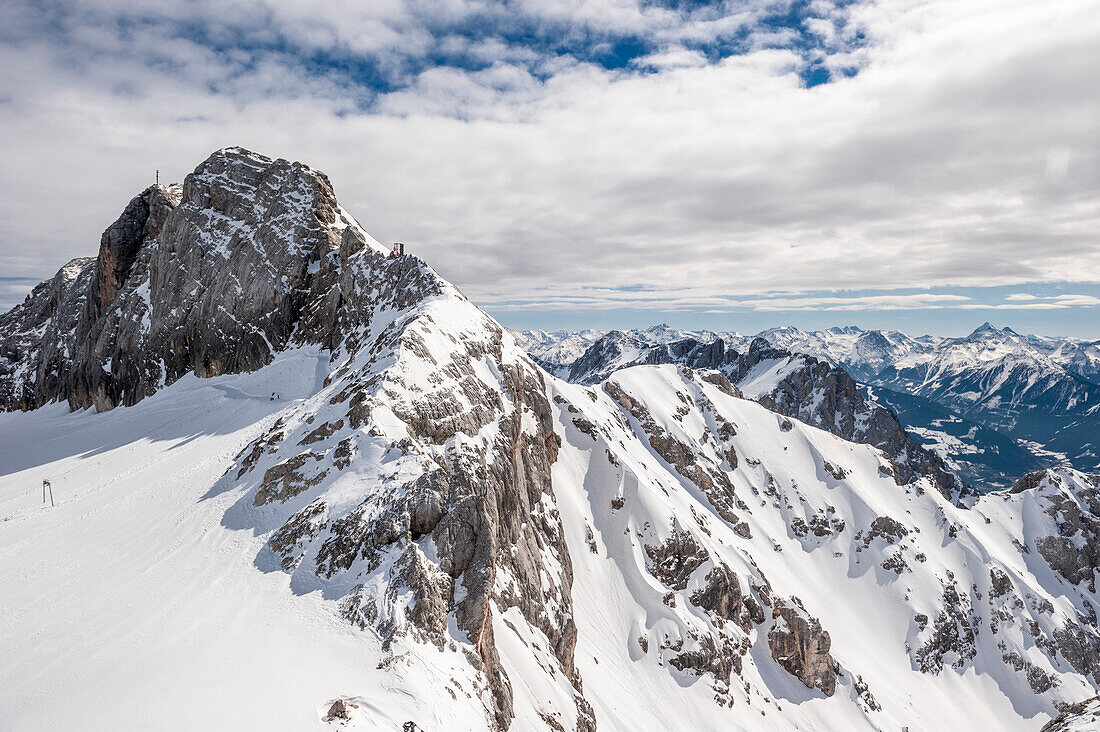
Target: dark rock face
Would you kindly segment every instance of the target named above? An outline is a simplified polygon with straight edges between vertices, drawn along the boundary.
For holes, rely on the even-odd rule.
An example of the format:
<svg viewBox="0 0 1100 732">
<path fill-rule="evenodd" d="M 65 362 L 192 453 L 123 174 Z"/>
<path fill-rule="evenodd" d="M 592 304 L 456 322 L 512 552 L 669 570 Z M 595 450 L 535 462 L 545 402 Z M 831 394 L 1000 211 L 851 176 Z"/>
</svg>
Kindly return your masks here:
<svg viewBox="0 0 1100 732">
<path fill-rule="evenodd" d="M 129 203 L 119 218 L 104 232 L 98 257 L 83 270 L 59 273 L 51 287 L 38 286 L 23 305 L 5 315 L 0 323 L 0 398 L 5 409 L 30 409 L 54 400 L 67 400 L 72 408 L 94 406 L 100 410 L 134 403 L 187 373 L 208 376 L 260 368 L 289 343 L 307 305 L 323 260 L 332 257 L 349 225 L 355 232 L 346 238 L 366 242 L 357 225 L 339 207 L 326 176 L 301 164 L 269 159 L 235 147 L 214 153 L 178 186 L 149 188 Z M 333 330 L 334 323 L 324 321 L 307 336 L 322 338 Z"/>
<path fill-rule="evenodd" d="M 64 355 L 72 353 L 76 345 L 75 332 L 86 303 L 88 290 L 94 273 L 95 258 L 84 258 L 71 260 L 50 280 L 36 286 L 23 303 L 0 317 L 0 407 L 9 410 L 31 410 L 50 400 L 48 394 L 57 394 L 68 365 Z"/>
<path fill-rule="evenodd" d="M 152 186 L 132 200 L 117 220 L 103 233 L 92 282 L 89 289 L 85 322 L 92 323 L 100 318 L 119 294 L 144 243 L 159 234 L 169 214 L 179 203 L 180 191 L 178 187 L 170 189 L 158 186 Z"/>
<path fill-rule="evenodd" d="M 1019 478 L 1010 490 L 1012 494 L 1019 493 L 1037 487 L 1047 475 L 1046 470 L 1030 472 Z"/>
<path fill-rule="evenodd" d="M 783 668 L 803 682 L 807 687 L 818 689 L 828 697 L 835 693 L 836 680 L 835 663 L 830 653 L 831 643 L 828 632 L 823 630 L 818 620 L 809 616 L 798 608 L 777 602 L 772 610 L 776 623 L 767 635 L 772 656 Z"/>
<path fill-rule="evenodd" d="M 943 589 L 942 610 L 934 622 L 932 634 L 919 649 L 916 654 L 916 662 L 923 673 L 937 673 L 943 668 L 945 657 L 954 658 L 952 666 L 957 669 L 962 669 L 977 653 L 976 641 L 979 630 L 977 618 L 974 614 L 970 596 L 960 592 L 954 584 L 949 584 Z"/>
<path fill-rule="evenodd" d="M 646 553 L 650 560 L 649 572 L 667 586 L 676 590 L 684 590 L 692 573 L 709 559 L 708 553 L 697 543 L 690 533 L 676 530 L 663 544 L 652 546 L 645 546 Z"/>
<path fill-rule="evenodd" d="M 103 334 L 102 320 L 119 296 L 144 245 L 157 236 L 169 215 L 179 202 L 180 187 L 152 186 L 133 198 L 118 219 L 103 234 L 97 259 L 85 260 L 79 275 L 67 280 L 64 295 L 40 292 L 41 285 L 32 292 L 23 305 L 6 314 L 0 324 L 0 338 L 10 357 L 0 362 L 0 406 L 9 409 L 33 409 L 48 401 L 67 399 L 74 408 L 93 405 L 105 407 L 107 394 L 118 388 L 118 373 L 104 368 L 103 358 L 92 356 L 96 342 Z M 41 327 L 38 338 L 21 343 L 13 333 L 33 331 L 36 324 Z M 75 260 L 54 277 L 54 283 L 64 280 Z"/>
</svg>

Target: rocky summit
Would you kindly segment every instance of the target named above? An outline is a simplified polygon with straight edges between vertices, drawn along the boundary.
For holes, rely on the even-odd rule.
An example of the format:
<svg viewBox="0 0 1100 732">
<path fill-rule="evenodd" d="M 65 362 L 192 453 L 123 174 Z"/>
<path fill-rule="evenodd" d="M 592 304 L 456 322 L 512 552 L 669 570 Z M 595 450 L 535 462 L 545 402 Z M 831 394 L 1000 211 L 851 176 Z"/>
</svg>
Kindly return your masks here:
<svg viewBox="0 0 1100 732">
<path fill-rule="evenodd" d="M 145 189 L 103 234 L 97 257 L 72 261 L 0 321 L 0 440 L 4 446 L 0 492 L 49 479 L 61 502 L 17 510 L 0 523 L 0 594 L 24 609 L 0 626 L 0 685 L 16 698 L 41 701 L 39 680 L 18 670 L 52 663 L 50 718 L 73 728 L 102 729 L 125 704 L 156 728 L 602 730 L 673 729 L 1032 729 L 1082 716 L 1100 688 L 1100 634 L 1096 573 L 1100 565 L 1100 477 L 1067 467 L 1033 472 L 1004 490 L 978 492 L 909 436 L 890 410 L 864 397 L 844 368 L 761 341 L 739 351 L 678 337 L 641 353 L 604 340 L 568 380 L 546 371 L 504 329 L 415 255 L 392 255 L 338 204 L 327 177 L 307 166 L 228 147 L 213 154 L 179 185 Z M 41 706 L 4 706 L 15 726 L 28 727 Z"/>
<path fill-rule="evenodd" d="M 103 234 L 97 258 L 72 260 L 50 281 L 39 285 L 22 305 L 4 315 L 0 325 L 0 400 L 9 409 L 30 409 L 62 399 L 75 408 L 95 406 L 97 410 L 133 404 L 186 373 L 208 376 L 259 369 L 289 344 L 334 329 L 334 311 L 320 312 L 336 258 L 352 256 L 364 248 L 383 251 L 338 204 L 326 175 L 298 163 L 271 160 L 237 147 L 215 152 L 178 186 L 153 186 L 136 196 Z"/>
</svg>

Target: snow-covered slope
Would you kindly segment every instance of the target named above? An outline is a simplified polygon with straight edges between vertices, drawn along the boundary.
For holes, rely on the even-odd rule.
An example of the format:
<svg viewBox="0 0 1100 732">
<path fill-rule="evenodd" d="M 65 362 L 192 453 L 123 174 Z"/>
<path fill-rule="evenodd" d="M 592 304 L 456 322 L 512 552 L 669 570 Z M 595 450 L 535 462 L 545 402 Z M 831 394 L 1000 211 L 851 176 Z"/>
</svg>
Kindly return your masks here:
<svg viewBox="0 0 1100 732">
<path fill-rule="evenodd" d="M 1072 702 L 1094 693 L 1092 655 L 1099 642 L 1085 614 L 1095 593 L 1054 574 L 1046 558 L 1080 582 L 1076 567 L 1042 542 L 1059 532 L 1069 496 L 1090 514 L 1096 484 L 1075 473 L 1051 474 L 1016 493 L 985 496 L 974 509 L 958 509 L 918 482 L 901 488 L 880 471 L 882 455 L 738 399 L 704 373 L 663 366 L 628 369 L 601 391 L 549 381 L 554 421 L 563 441 L 551 472 L 553 515 L 558 515 L 571 573 L 575 668 L 599 728 L 752 729 L 764 718 L 770 728 L 918 729 L 1033 729 L 1059 700 Z M 1 628 L 4 729 L 233 728 L 316 729 L 334 700 L 347 699 L 359 727 L 393 729 L 413 720 L 422 728 L 481 729 L 491 724 L 493 704 L 474 640 L 463 631 L 456 605 L 471 588 L 457 580 L 434 618 L 417 565 L 429 575 L 441 560 L 434 531 L 413 539 L 417 503 L 397 527 L 374 570 L 365 550 L 376 542 L 378 522 L 362 520 L 364 509 L 385 509 L 400 481 L 414 484 L 407 454 L 370 448 L 299 496 L 255 506 L 261 480 L 234 480 L 242 461 L 280 425 L 292 447 L 296 420 L 331 406 L 328 353 L 306 348 L 285 353 L 256 374 L 183 380 L 136 406 L 99 415 L 52 406 L 30 414 L 2 414 L 0 582 L 13 613 Z M 530 625 L 519 607 L 491 601 L 492 643 L 513 690 L 514 729 L 552 728 L 544 714 L 571 730 L 576 722 L 575 690 L 565 678 L 549 637 Z M 349 508 L 363 530 L 352 563 L 331 577 L 316 564 Z M 300 505 L 322 506 L 321 532 L 302 543 L 271 527 Z M 41 506 L 38 481 L 51 478 L 59 506 Z M 446 621 L 442 649 L 430 639 L 428 618 Z M 516 576 L 495 577 L 499 592 L 515 591 Z M 385 442 L 359 432 L 362 448 Z M 1096 534 L 1081 531 L 1084 546 L 1095 546 Z"/>
<path fill-rule="evenodd" d="M 364 729 L 399 729 L 407 719 L 421 719 L 426 729 L 476 727 L 484 717 L 478 708 L 456 718 L 424 676 L 377 667 L 383 655 L 379 639 L 347 624 L 321 592 L 303 592 L 292 586 L 292 578 L 259 560 L 268 536 L 244 530 L 231 511 L 242 491 L 212 491 L 236 452 L 271 426 L 285 408 L 315 394 L 327 369 L 327 354 L 315 348 L 287 351 L 258 373 L 202 379 L 190 375 L 136 406 L 98 414 L 88 411 L 70 413 L 66 405 L 51 405 L 31 413 L 0 413 L 0 728 L 13 732 L 57 730 L 306 730 L 324 727 L 319 721 L 338 696 L 356 697 L 374 721 Z M 42 504 L 41 480 L 51 479 L 57 507 Z M 278 390 L 283 400 L 270 402 L 269 393 Z"/>
<path fill-rule="evenodd" d="M 762 338 L 755 339 L 742 351 L 729 348 L 724 339 L 708 336 L 702 341 L 692 338 L 656 343 L 649 342 L 644 333 L 612 331 L 594 342 L 580 359 L 558 372 L 569 381 L 582 384 L 598 384 L 623 368 L 643 364 L 680 364 L 695 368 L 717 369 L 734 382 L 743 394 L 775 411 L 825 429 L 846 439 L 871 445 L 883 450 L 891 458 L 902 482 L 907 482 L 918 474 L 930 476 L 943 494 L 956 498 L 972 493 L 972 489 L 948 469 L 941 457 L 924 448 L 909 435 L 889 409 L 865 397 L 854 380 L 844 371 L 816 358 L 775 348 Z"/>
<path fill-rule="evenodd" d="M 197 338 L 174 341 L 176 363 L 193 366 L 151 382 L 143 371 L 93 413 L 49 400 L 84 402 L 73 375 L 107 351 L 60 361 L 57 380 L 7 373 L 39 409 L 0 414 L 0 726 L 4 729 L 702 729 L 1031 729 L 1100 688 L 1095 576 L 1100 554 L 1100 480 L 1069 470 L 1033 474 L 1009 490 L 957 505 L 913 465 L 903 479 L 898 457 L 802 422 L 838 412 L 769 373 L 786 367 L 759 349 L 747 372 L 712 367 L 703 351 L 693 364 L 636 365 L 593 385 L 570 384 L 543 371 L 509 334 L 415 256 L 386 257 L 346 222 L 339 237 L 306 206 L 282 218 L 220 220 L 279 170 L 309 170 L 234 149 L 199 167 L 223 169 L 220 200 L 192 178 L 157 234 L 143 236 L 123 286 L 69 286 L 69 293 L 115 292 L 82 318 L 89 332 L 152 334 L 174 295 L 157 284 L 188 275 L 160 270 L 175 260 L 184 274 L 211 249 L 253 257 L 258 224 L 283 243 L 291 231 L 324 233 L 315 246 L 277 249 L 294 285 L 256 363 L 229 360 L 238 330 L 216 339 L 209 323 L 183 323 Z M 37 355 L 70 337 L 54 326 L 68 317 L 33 294 L 26 307 L 3 322 Z M 160 341 L 118 338 L 109 358 L 152 367 Z M 195 316 L 217 311 L 218 294 L 199 277 L 186 301 Z M 795 417 L 742 397 L 728 375 L 744 382 Z M 41 504 L 41 479 L 51 480 L 57 506 Z M 811 387 L 829 375 L 810 364 Z M 106 247 L 91 270 L 117 257 Z M 28 323 L 46 324 L 36 340 Z"/>
<path fill-rule="evenodd" d="M 673 624 L 653 623 L 653 609 L 635 626 L 622 619 L 608 631 L 625 646 L 634 638 L 646 661 L 675 667 L 686 650 L 692 663 L 712 670 L 738 665 L 734 657 L 745 648 L 739 684 L 726 691 L 719 674 L 701 674 L 718 697 L 731 694 L 734 710 L 746 705 L 780 717 L 807 728 L 957 728 L 965 710 L 966 728 L 1012 727 L 1015 714 L 1030 717 L 1038 710 L 1035 694 L 1071 665 L 1054 653 L 1044 662 L 1034 640 L 1046 623 L 1061 624 L 1072 634 L 1094 598 L 1087 586 L 1067 590 L 1042 560 L 1033 561 L 1017 547 L 1042 545 L 1059 532 L 1045 510 L 1076 493 L 1096 495 L 1096 482 L 1074 473 L 1053 474 L 1020 493 L 985 495 L 973 509 L 958 509 L 920 482 L 900 488 L 887 476 L 881 454 L 768 412 L 704 374 L 665 366 L 633 368 L 615 375 L 594 399 L 598 412 L 571 417 L 560 470 L 579 460 L 570 481 L 586 486 L 583 528 L 563 507 L 563 521 L 576 546 L 612 560 L 586 592 L 576 594 L 598 607 L 622 606 L 621 597 L 663 599 L 658 617 L 675 616 Z M 785 606 L 805 621 L 799 646 L 829 652 L 828 664 L 812 653 L 792 659 L 779 651 Z M 818 691 L 832 683 L 835 693 L 819 695 L 785 685 L 771 662 L 788 660 Z M 723 602 L 712 602 L 721 567 L 730 569 L 743 586 Z M 1092 682 L 1061 677 L 1057 687 L 1072 698 L 1087 695 Z M 565 416 L 593 392 L 563 385 Z M 743 619 L 765 597 L 774 603 L 761 622 Z M 715 605 L 742 624 L 722 625 L 707 610 Z M 970 696 L 985 683 L 1002 691 L 984 700 Z M 1094 631 L 1085 629 L 1084 646 L 1096 647 Z M 822 678 L 805 672 L 830 667 Z M 1090 663 L 1069 651 L 1081 669 Z"/>
</svg>

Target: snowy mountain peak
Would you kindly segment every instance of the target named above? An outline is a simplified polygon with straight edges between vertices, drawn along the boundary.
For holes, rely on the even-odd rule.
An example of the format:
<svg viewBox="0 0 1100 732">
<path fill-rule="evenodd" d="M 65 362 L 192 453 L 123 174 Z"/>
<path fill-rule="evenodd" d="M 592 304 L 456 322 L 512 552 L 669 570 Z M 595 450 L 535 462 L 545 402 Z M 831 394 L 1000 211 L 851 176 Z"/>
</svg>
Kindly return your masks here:
<svg viewBox="0 0 1100 732">
<path fill-rule="evenodd" d="M 1008 328 L 999 329 L 987 321 L 978 327 L 967 336 L 964 340 L 972 342 L 977 342 L 992 339 L 1019 338 L 1018 334 Z"/>
<path fill-rule="evenodd" d="M 101 410 L 136 402 L 190 371 L 205 376 L 256 369 L 295 339 L 322 338 L 336 326 L 317 309 L 335 275 L 347 258 L 366 250 L 380 258 L 386 251 L 338 204 L 326 175 L 299 163 L 273 159 L 239 148 L 224 148 L 207 157 L 180 185 L 150 187 L 134 198 L 102 237 L 98 257 L 65 266 L 62 278 L 38 286 L 23 304 L 0 318 L 0 400 L 7 408 L 32 408 L 54 400 L 66 400 L 73 408 L 93 406 Z M 298 326 L 309 323 L 309 334 Z"/>
</svg>

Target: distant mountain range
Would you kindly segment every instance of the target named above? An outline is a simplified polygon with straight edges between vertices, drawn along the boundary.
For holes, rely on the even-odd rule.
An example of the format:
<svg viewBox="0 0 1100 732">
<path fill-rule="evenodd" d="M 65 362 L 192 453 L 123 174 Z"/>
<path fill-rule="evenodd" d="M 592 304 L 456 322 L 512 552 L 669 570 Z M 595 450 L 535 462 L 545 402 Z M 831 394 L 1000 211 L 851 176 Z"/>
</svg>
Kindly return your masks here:
<svg viewBox="0 0 1100 732">
<path fill-rule="evenodd" d="M 773 328 L 751 336 L 735 332 L 687 331 L 660 325 L 645 329 L 607 332 L 523 331 L 516 334 L 519 341 L 544 367 L 560 377 L 580 383 L 593 383 L 622 366 L 661 360 L 656 353 L 678 342 L 711 343 L 718 341 L 739 353 L 747 353 L 757 338 L 780 350 L 812 356 L 850 373 L 868 397 L 893 410 L 915 439 L 944 458 L 949 466 L 981 489 L 1005 487 L 1021 474 L 1042 466 L 1071 466 L 1084 470 L 1100 470 L 1100 342 L 1020 334 L 985 323 L 965 338 L 911 336 L 898 331 L 864 330 L 850 325 L 811 332 L 792 327 Z"/>
</svg>

